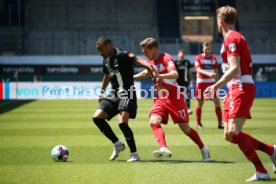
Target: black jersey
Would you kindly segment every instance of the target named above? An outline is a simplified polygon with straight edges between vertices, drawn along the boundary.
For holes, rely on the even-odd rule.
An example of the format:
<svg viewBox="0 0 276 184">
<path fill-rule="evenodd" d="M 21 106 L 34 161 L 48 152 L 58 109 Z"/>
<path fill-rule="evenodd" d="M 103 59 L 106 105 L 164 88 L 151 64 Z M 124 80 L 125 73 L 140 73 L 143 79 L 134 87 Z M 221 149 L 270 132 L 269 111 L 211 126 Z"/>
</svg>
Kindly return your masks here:
<svg viewBox="0 0 276 184">
<path fill-rule="evenodd" d="M 113 90 L 120 90 L 124 89 L 126 90 L 130 89 L 131 86 L 134 85 L 133 75 L 134 73 L 134 68 L 133 70 L 135 59 L 136 61 L 136 56 L 126 51 L 122 51 L 118 48 L 114 48 L 114 53 L 112 57 L 105 58 L 104 61 L 103 72 L 108 75 L 109 75 L 110 79 L 111 86 Z"/>
<path fill-rule="evenodd" d="M 177 69 L 179 75 L 178 80 L 179 85 L 183 86 L 184 85 L 188 84 L 189 82 L 189 75 L 188 77 L 189 73 L 188 72 L 191 67 L 192 67 L 189 60 L 183 59 L 185 60 L 179 61 L 181 60 L 178 60 L 175 62 Z"/>
</svg>

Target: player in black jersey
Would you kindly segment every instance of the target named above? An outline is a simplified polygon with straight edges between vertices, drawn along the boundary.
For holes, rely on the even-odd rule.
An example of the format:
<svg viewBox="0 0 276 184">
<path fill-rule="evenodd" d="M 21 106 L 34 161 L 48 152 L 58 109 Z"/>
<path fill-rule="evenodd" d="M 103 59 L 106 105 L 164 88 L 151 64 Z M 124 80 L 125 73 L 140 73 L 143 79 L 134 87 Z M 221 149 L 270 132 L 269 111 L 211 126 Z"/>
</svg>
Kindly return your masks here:
<svg viewBox="0 0 276 184">
<path fill-rule="evenodd" d="M 132 162 L 141 160 L 138 155 L 134 138 L 133 133 L 128 124 L 128 118 L 135 119 L 137 110 L 137 104 L 136 93 L 134 85 L 133 75 L 134 73 L 133 68 L 134 64 L 141 66 L 149 70 L 151 73 L 154 72 L 149 64 L 141 58 L 137 58 L 134 54 L 113 47 L 111 40 L 105 37 L 100 37 L 96 43 L 96 47 L 100 55 L 104 57 L 103 66 L 103 70 L 104 74 L 101 92 L 99 99 L 100 104 L 97 109 L 93 117 L 93 121 L 100 130 L 114 145 L 113 151 L 111 156 L 109 160 L 114 160 L 118 157 L 119 153 L 125 149 L 125 145 L 120 141 L 106 121 L 111 119 L 118 114 L 119 126 L 122 132 L 131 151 L 131 155 L 127 162 Z M 104 99 L 103 93 L 108 85 L 110 81 L 112 90 Z"/>
<path fill-rule="evenodd" d="M 190 110 L 190 95 L 189 90 L 190 92 L 190 86 L 194 85 L 193 84 L 192 70 L 192 66 L 189 60 L 185 59 L 184 58 L 185 54 L 183 50 L 179 50 L 178 53 L 178 60 L 175 61 L 176 65 L 179 76 L 178 79 L 178 83 L 181 87 L 181 92 L 183 92 L 185 87 L 187 92 L 188 98 L 186 98 L 186 104 L 188 108 L 188 113 L 191 114 L 192 114 L 192 110 Z"/>
</svg>

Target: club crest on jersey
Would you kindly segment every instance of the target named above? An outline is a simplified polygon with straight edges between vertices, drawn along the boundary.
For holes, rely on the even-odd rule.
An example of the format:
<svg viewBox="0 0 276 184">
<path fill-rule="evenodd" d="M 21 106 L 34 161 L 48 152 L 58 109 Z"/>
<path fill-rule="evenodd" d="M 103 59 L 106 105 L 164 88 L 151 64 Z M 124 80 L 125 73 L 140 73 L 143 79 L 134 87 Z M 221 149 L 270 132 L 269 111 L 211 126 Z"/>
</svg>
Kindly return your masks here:
<svg viewBox="0 0 276 184">
<path fill-rule="evenodd" d="M 232 53 L 233 52 L 236 50 L 236 44 L 235 43 L 231 43 L 230 45 L 229 43 L 229 49 Z"/>
</svg>

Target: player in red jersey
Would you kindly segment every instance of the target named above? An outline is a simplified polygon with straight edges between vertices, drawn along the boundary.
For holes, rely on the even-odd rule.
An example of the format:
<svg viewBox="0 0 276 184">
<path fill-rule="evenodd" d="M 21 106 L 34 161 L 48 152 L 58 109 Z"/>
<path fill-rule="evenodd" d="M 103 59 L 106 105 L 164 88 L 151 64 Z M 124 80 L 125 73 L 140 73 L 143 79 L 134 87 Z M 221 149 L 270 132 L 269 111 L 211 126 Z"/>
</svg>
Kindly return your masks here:
<svg viewBox="0 0 276 184">
<path fill-rule="evenodd" d="M 164 132 L 160 124 L 167 124 L 168 120 L 168 116 L 170 115 L 174 123 L 178 124 L 181 130 L 197 144 L 201 151 L 204 161 L 210 161 L 210 155 L 207 147 L 203 143 L 200 138 L 197 132 L 189 126 L 189 117 L 186 105 L 184 101 L 184 95 L 180 94 L 180 90 L 178 85 L 176 81 L 178 77 L 178 75 L 175 64 L 172 57 L 168 54 L 159 51 L 158 44 L 157 40 L 153 38 L 147 38 L 140 43 L 143 54 L 148 58 L 148 62 L 152 65 L 156 72 L 156 76 L 153 80 L 154 85 L 157 92 L 157 96 L 154 101 L 154 103 L 150 111 L 150 124 L 153 132 L 158 143 L 159 143 L 160 149 L 153 152 L 153 154 L 156 158 L 165 157 L 171 157 L 172 153 L 167 147 L 165 136 Z M 151 76 L 149 71 L 145 70 L 135 75 L 134 74 L 134 79 L 140 79 L 145 78 Z"/>
<path fill-rule="evenodd" d="M 204 101 L 204 97 L 203 93 L 205 89 L 209 86 L 214 84 L 218 78 L 219 73 L 218 72 L 218 63 L 216 57 L 217 56 L 212 55 L 211 47 L 211 43 L 209 42 L 205 42 L 202 44 L 203 48 L 203 53 L 198 55 L 197 56 L 195 60 L 195 67 L 197 74 L 196 96 L 197 104 L 196 110 L 196 114 L 197 128 L 199 129 L 203 129 L 203 126 L 201 120 L 201 114 Z M 219 130 L 224 128 L 222 121 L 222 113 L 220 105 L 220 100 L 219 98 L 216 94 L 213 99 L 212 99 L 215 105 L 215 110 L 218 122 L 218 126 Z"/>
<path fill-rule="evenodd" d="M 223 34 L 224 42 L 222 46 L 221 53 L 223 64 L 224 75 L 213 85 L 207 88 L 205 97 L 209 97 L 213 95 L 215 91 L 227 83 L 228 87 L 228 94 L 225 100 L 224 107 L 224 119 L 225 125 L 224 136 L 227 141 L 238 145 L 240 149 L 247 158 L 255 167 L 256 173 L 250 178 L 246 181 L 269 180 L 270 176 L 264 167 L 255 150 L 259 150 L 265 153 L 271 157 L 273 164 L 273 170 L 276 174 L 276 146 L 266 144 L 247 134 L 242 131 L 243 126 L 246 120 L 251 118 L 250 109 L 253 103 L 256 90 L 252 76 L 252 62 L 247 42 L 241 34 L 233 29 L 237 15 L 236 9 L 229 6 L 225 6 L 217 9 L 217 23 L 219 32 Z"/>
</svg>

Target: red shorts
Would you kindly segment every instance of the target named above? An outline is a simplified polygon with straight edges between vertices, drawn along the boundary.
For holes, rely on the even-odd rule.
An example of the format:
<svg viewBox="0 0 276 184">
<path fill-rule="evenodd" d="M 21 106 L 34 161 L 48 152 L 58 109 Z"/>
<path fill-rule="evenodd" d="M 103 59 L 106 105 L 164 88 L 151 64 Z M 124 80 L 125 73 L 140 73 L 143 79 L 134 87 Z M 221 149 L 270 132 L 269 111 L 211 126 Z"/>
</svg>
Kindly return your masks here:
<svg viewBox="0 0 276 184">
<path fill-rule="evenodd" d="M 200 100 L 204 100 L 204 92 L 206 89 L 208 87 L 216 83 L 197 83 L 196 88 L 196 94 L 195 99 Z M 215 92 L 214 97 L 217 98 L 218 98 L 217 92 L 216 94 Z M 207 99 L 209 100 L 213 100 L 214 98 L 209 98 L 211 99 Z"/>
<path fill-rule="evenodd" d="M 238 84 L 232 86 L 228 89 L 228 93 L 226 99 L 225 97 L 224 106 L 224 122 L 228 122 L 229 119 L 236 118 L 246 118 L 251 119 L 251 117 L 250 110 L 253 103 L 256 91 L 255 85 L 253 84 L 242 84 L 242 88 L 240 88 Z"/>
<path fill-rule="evenodd" d="M 162 117 L 163 121 L 162 122 L 163 124 L 167 124 L 168 122 L 168 115 L 170 114 L 171 117 L 174 123 L 188 123 L 189 121 L 189 117 L 183 94 L 182 96 L 181 94 L 179 99 L 177 99 L 177 95 L 176 92 L 171 92 L 168 98 L 158 98 L 154 100 L 154 103 L 150 111 L 150 112 L 149 116 L 156 115 Z"/>
</svg>

